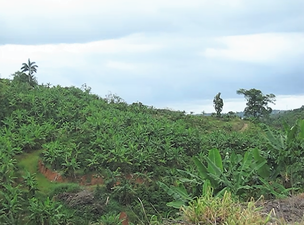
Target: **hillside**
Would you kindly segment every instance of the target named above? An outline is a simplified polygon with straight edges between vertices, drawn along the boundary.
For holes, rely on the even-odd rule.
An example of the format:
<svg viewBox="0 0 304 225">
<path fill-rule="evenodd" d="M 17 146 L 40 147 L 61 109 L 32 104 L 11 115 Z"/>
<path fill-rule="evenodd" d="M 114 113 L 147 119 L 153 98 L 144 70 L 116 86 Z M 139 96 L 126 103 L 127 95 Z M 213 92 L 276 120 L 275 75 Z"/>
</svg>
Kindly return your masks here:
<svg viewBox="0 0 304 225">
<path fill-rule="evenodd" d="M 66 224 L 69 220 L 73 224 L 90 224 L 114 219 L 122 212 L 126 212 L 130 222 L 141 224 L 148 222 L 146 218 L 179 218 L 178 209 L 171 207 L 177 204 L 188 205 L 191 200 L 201 196 L 203 186 L 210 184 L 215 194 L 227 189 L 242 200 L 263 195 L 268 198 L 280 196 L 288 193 L 287 188 L 290 182 L 284 183 L 274 168 L 281 166 L 280 161 L 275 160 L 279 153 L 267 142 L 266 132 L 260 126 L 233 116 L 223 118 L 187 115 L 183 112 L 148 107 L 141 103 L 126 104 L 120 96 L 110 95 L 106 99 L 90 93 L 90 88 L 84 85 L 82 88 L 41 85 L 30 87 L 27 83 L 0 79 L 0 124 L 1 172 L 2 205 L 0 222 L 15 220 L 22 224 L 23 220 L 35 224 L 41 217 L 42 210 L 54 210 L 44 217 L 51 219 L 47 216 L 62 213 L 61 224 Z M 278 182 L 277 187 L 273 188 L 266 184 L 273 181 Z M 12 210 L 5 204 L 14 201 Z"/>
<path fill-rule="evenodd" d="M 281 111 L 276 112 L 278 113 L 273 114 L 272 113 L 270 117 L 266 122 L 266 123 L 272 126 L 279 128 L 283 128 L 283 126 L 285 123 L 290 126 L 294 124 L 296 121 L 300 119 L 300 120 L 304 119 L 304 106 L 303 106 L 300 108 L 291 110 Z"/>
</svg>

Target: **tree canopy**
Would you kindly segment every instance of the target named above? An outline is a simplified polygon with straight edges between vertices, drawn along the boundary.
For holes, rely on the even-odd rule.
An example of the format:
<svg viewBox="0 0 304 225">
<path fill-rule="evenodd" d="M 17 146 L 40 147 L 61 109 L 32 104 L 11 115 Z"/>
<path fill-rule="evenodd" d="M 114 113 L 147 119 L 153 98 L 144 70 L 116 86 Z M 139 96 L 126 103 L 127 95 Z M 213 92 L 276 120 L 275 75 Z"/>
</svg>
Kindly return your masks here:
<svg viewBox="0 0 304 225">
<path fill-rule="evenodd" d="M 215 96 L 213 101 L 215 110 L 217 114 L 217 116 L 220 116 L 221 112 L 222 112 L 224 103 L 223 104 L 223 100 L 220 96 L 221 94 L 220 92 Z"/>
<path fill-rule="evenodd" d="M 246 100 L 247 100 L 246 107 L 244 110 L 245 116 L 249 117 L 253 117 L 258 119 L 262 117 L 267 117 L 272 112 L 272 108 L 267 105 L 270 103 L 275 104 L 275 95 L 273 94 L 269 94 L 263 95 L 263 94 L 260 90 L 256 89 L 252 89 L 248 90 L 244 89 L 239 89 L 238 91 L 237 89 L 237 94 L 243 94 Z"/>
<path fill-rule="evenodd" d="M 33 76 L 33 73 L 37 73 L 37 69 L 38 67 L 35 62 L 31 62 L 29 58 L 28 61 L 28 63 L 23 63 L 21 68 L 21 72 L 23 73 L 28 72 L 28 82 L 31 83 L 37 79 Z"/>
<path fill-rule="evenodd" d="M 18 71 L 13 74 L 12 73 L 13 78 L 13 82 L 27 83 L 31 86 L 34 87 L 34 86 L 38 85 L 37 79 L 33 75 L 29 75 L 23 72 Z"/>
</svg>

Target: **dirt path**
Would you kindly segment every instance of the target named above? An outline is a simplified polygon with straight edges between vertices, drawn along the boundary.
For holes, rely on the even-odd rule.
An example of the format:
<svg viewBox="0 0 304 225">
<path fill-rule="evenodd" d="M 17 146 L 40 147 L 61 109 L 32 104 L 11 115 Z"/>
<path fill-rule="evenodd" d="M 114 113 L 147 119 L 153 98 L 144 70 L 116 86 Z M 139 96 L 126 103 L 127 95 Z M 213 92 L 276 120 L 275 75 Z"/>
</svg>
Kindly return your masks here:
<svg viewBox="0 0 304 225">
<path fill-rule="evenodd" d="M 284 221 L 288 223 L 289 224 L 293 224 L 295 223 L 300 224 L 298 223 L 303 224 L 304 206 L 304 193 L 283 199 L 278 199 L 266 201 L 264 203 L 260 204 L 259 205 L 263 207 L 262 212 L 264 214 L 269 214 L 270 211 L 271 213 L 271 217 L 274 218 L 272 222 L 276 222 L 278 223 L 271 223 L 274 224 L 282 224 L 277 221 Z"/>
<path fill-rule="evenodd" d="M 246 130 L 247 128 L 248 130 L 248 124 L 246 122 L 241 129 L 240 131 L 242 132 Z"/>
</svg>

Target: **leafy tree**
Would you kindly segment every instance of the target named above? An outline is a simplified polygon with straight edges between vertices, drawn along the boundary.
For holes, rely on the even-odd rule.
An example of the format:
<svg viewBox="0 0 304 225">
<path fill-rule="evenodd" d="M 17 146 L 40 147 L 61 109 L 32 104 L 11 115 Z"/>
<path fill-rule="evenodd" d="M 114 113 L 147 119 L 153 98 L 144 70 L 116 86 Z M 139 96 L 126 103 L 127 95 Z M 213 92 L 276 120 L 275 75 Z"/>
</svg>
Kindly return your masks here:
<svg viewBox="0 0 304 225">
<path fill-rule="evenodd" d="M 123 99 L 119 96 L 116 94 L 114 94 L 110 92 L 110 93 L 106 95 L 105 100 L 109 103 L 113 103 L 111 104 L 116 103 L 126 103 L 124 99 Z"/>
<path fill-rule="evenodd" d="M 213 101 L 215 110 L 217 114 L 217 116 L 220 116 L 221 112 L 222 112 L 224 103 L 223 104 L 223 100 L 220 96 L 221 94 L 220 92 L 215 96 Z"/>
<path fill-rule="evenodd" d="M 28 63 L 23 63 L 21 68 L 21 72 L 23 73 L 28 72 L 28 82 L 31 83 L 35 77 L 34 78 L 33 73 L 37 73 L 37 67 L 38 67 L 35 62 L 31 62 L 29 58 L 28 60 Z"/>
<path fill-rule="evenodd" d="M 8 110 L 7 111 L 8 105 L 7 90 L 9 90 L 10 84 L 10 80 L 6 79 L 1 79 L 0 77 L 0 120 L 1 122 L 4 118 Z"/>
<path fill-rule="evenodd" d="M 254 89 L 247 90 L 245 89 L 239 89 L 238 91 L 237 89 L 237 94 L 243 94 L 247 101 L 246 105 L 248 106 L 244 109 L 245 114 L 243 115 L 248 116 L 253 116 L 253 117 L 258 119 L 262 117 L 267 117 L 272 112 L 272 108 L 271 108 L 267 105 L 270 103 L 275 104 L 275 96 L 274 94 L 270 94 L 264 95 L 263 94 L 260 90 Z"/>
<path fill-rule="evenodd" d="M 27 75 L 27 74 L 23 72 L 18 71 L 13 74 L 12 73 L 13 78 L 13 82 L 20 83 L 28 83 L 33 87 L 37 85 L 38 85 L 38 83 L 36 79 L 33 75 Z"/>
</svg>

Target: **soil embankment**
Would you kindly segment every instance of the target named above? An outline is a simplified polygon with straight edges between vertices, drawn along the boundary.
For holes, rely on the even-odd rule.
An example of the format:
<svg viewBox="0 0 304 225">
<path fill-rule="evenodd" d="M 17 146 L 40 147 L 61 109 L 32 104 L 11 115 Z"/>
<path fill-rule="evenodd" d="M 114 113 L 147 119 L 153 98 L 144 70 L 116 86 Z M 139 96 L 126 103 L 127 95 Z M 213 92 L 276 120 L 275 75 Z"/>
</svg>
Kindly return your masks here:
<svg viewBox="0 0 304 225">
<path fill-rule="evenodd" d="M 54 182 L 61 182 L 59 183 L 66 182 L 76 182 L 83 186 L 88 186 L 100 184 L 104 184 L 104 180 L 100 176 L 96 175 L 87 175 L 79 176 L 73 179 L 71 178 L 66 178 L 61 175 L 61 174 L 46 167 L 40 159 L 38 163 L 39 172 L 43 174 L 49 181 Z"/>
<path fill-rule="evenodd" d="M 101 176 L 93 175 L 85 175 L 78 177 L 75 178 L 77 179 L 72 180 L 68 178 L 64 178 L 61 174 L 46 167 L 40 159 L 38 162 L 38 166 L 39 172 L 43 174 L 49 181 L 54 182 L 61 182 L 59 183 L 68 182 L 73 182 L 77 181 L 80 185 L 87 186 L 95 185 L 104 183 L 104 181 Z M 120 215 L 119 219 L 122 220 L 122 224 L 124 225 L 128 225 L 129 224 L 127 215 L 125 212 L 121 212 Z M 76 197 L 82 197 L 84 196 L 78 194 L 77 192 Z M 76 199 L 70 197 L 70 202 L 74 202 L 71 200 L 75 200 Z M 86 189 L 80 193 L 87 193 Z M 80 198 L 80 199 L 83 204 L 83 198 Z M 88 195 L 83 197 L 92 196 L 89 194 L 90 195 L 86 194 Z M 69 195 L 69 193 L 65 193 L 65 195 Z M 76 196 L 71 196 L 74 197 Z"/>
<path fill-rule="evenodd" d="M 280 199 L 265 201 L 261 204 L 257 204 L 263 207 L 262 212 L 264 215 L 269 213 L 271 210 L 271 218 L 277 218 L 272 221 L 280 220 L 280 219 L 289 223 L 301 222 L 303 217 L 304 207 L 304 194 L 300 194 L 295 196 L 284 199 Z M 38 165 L 39 172 L 43 174 L 49 181 L 54 182 L 76 182 L 83 186 L 87 186 L 99 184 L 103 184 L 104 180 L 100 177 L 92 175 L 85 175 L 78 177 L 75 179 L 65 178 L 61 174 L 46 167 L 40 159 Z M 128 224 L 128 219 L 126 213 L 122 212 L 119 217 L 124 220 L 123 224 L 126 225 Z M 244 125 L 241 131 L 248 129 L 248 124 L 244 124 Z M 143 180 L 137 178 L 135 183 L 143 183 Z M 128 175 L 125 177 L 128 179 L 134 179 L 134 176 Z M 115 184 L 119 186 L 119 183 Z"/>
</svg>

